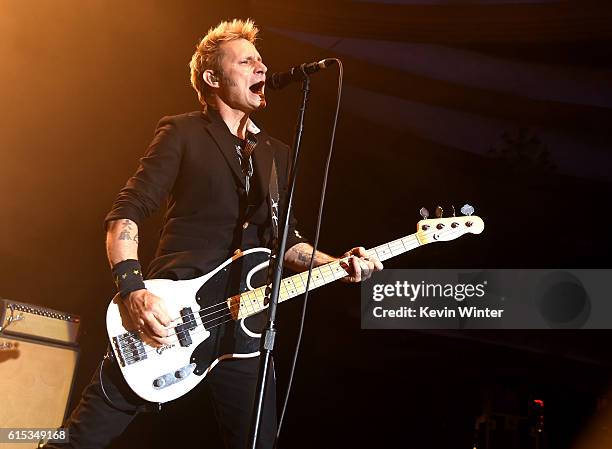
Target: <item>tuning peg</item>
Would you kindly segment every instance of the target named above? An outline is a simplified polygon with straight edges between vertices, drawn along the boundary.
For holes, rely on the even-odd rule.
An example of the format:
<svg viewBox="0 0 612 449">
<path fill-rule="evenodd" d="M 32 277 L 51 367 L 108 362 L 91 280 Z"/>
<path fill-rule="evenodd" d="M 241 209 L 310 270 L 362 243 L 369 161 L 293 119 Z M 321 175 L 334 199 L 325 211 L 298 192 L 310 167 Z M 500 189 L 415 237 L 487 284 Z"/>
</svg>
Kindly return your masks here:
<svg viewBox="0 0 612 449">
<path fill-rule="evenodd" d="M 451 205 L 452 211 L 452 216 L 455 217 L 456 217 L 456 213 L 455 210 L 454 205 Z"/>
<path fill-rule="evenodd" d="M 429 216 L 429 210 L 424 207 L 422 207 L 419 212 L 422 217 L 422 218 L 426 220 Z"/>
<path fill-rule="evenodd" d="M 443 210 L 441 206 L 437 206 L 435 210 L 435 217 L 437 218 L 441 218 L 443 214 Z"/>
<path fill-rule="evenodd" d="M 467 216 L 471 216 L 474 212 L 474 208 L 470 205 L 469 204 L 465 204 L 460 210 L 461 210 L 461 213 Z"/>
</svg>

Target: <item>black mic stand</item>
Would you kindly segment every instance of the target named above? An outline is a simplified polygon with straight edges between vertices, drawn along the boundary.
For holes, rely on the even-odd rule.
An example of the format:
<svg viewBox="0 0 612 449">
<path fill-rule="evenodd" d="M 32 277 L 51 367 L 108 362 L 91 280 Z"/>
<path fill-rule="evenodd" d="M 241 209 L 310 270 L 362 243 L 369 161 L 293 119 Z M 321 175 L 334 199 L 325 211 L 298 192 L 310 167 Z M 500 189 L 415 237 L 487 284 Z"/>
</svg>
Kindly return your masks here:
<svg viewBox="0 0 612 449">
<path fill-rule="evenodd" d="M 294 151 L 289 180 L 289 187 L 288 198 L 284 206 L 282 214 L 282 232 L 280 236 L 280 242 L 273 240 L 270 257 L 268 282 L 272 278 L 271 290 L 266 289 L 266 293 L 270 292 L 267 325 L 262 333 L 260 355 L 259 375 L 256 390 L 255 402 L 253 410 L 248 448 L 255 449 L 260 430 L 263 406 L 263 401 L 266 388 L 266 383 L 276 334 L 275 325 L 276 312 L 284 263 L 284 257 L 289 226 L 289 219 L 293 201 L 301 140 L 303 132 L 303 125 L 308 95 L 310 88 L 310 80 L 304 69 L 304 63 L 300 67 L 303 76 L 302 97 L 296 127 L 293 146 Z"/>
</svg>

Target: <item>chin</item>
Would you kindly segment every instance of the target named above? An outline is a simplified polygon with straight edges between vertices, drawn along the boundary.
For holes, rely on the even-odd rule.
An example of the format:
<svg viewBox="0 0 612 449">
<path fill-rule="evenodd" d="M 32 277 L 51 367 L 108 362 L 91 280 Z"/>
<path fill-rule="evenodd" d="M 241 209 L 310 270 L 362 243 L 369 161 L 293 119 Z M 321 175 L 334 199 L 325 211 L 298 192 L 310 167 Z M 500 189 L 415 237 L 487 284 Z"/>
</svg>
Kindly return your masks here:
<svg viewBox="0 0 612 449">
<path fill-rule="evenodd" d="M 265 108 L 266 106 L 266 101 L 264 100 L 256 104 L 251 104 L 246 108 L 243 109 L 243 112 L 248 113 L 259 111 Z"/>
<path fill-rule="evenodd" d="M 253 109 L 253 111 L 260 110 L 265 108 L 267 104 L 266 100 L 264 96 L 260 96 L 262 97 L 258 97 L 257 101 L 252 103 L 251 106 Z"/>
</svg>

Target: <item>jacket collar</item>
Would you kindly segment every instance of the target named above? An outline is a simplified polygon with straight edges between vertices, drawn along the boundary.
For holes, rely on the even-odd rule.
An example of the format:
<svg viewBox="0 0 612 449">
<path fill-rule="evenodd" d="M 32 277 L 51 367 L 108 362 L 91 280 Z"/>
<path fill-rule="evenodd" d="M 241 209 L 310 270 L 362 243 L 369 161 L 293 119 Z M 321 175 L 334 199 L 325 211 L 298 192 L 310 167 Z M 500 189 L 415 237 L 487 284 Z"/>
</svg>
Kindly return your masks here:
<svg viewBox="0 0 612 449">
<path fill-rule="evenodd" d="M 219 148 L 239 183 L 245 188 L 242 172 L 238 158 L 236 154 L 234 138 L 227 126 L 217 111 L 209 107 L 206 111 L 202 111 L 202 117 L 208 124 L 206 128 Z M 256 135 L 258 142 L 256 149 L 253 153 L 254 167 L 258 175 L 256 178 L 259 184 L 259 188 L 255 190 L 261 192 L 264 199 L 268 195 L 273 153 L 269 135 L 258 127 L 250 118 L 247 124 L 247 130 Z M 259 202 L 259 198 L 255 199 Z"/>
</svg>

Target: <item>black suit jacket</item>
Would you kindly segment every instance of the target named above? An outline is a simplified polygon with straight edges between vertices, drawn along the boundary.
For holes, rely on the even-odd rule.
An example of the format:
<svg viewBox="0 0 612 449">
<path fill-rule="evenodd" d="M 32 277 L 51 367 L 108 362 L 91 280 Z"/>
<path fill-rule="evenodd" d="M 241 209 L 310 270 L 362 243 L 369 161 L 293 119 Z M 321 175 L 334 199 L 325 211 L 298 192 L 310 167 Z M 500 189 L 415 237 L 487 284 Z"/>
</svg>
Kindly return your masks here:
<svg viewBox="0 0 612 449">
<path fill-rule="evenodd" d="M 153 139 L 137 170 L 118 195 L 105 221 L 129 218 L 139 225 L 166 201 L 167 208 L 158 249 L 148 271 L 148 278 L 163 277 L 178 279 L 192 278 L 206 273 L 231 255 L 237 248 L 246 249 L 267 244 L 271 234 L 268 197 L 272 158 L 276 161 L 281 202 L 285 201 L 287 178 L 290 164 L 288 147 L 262 130 L 257 136 L 258 144 L 253 154 L 254 174 L 249 195 L 246 194 L 244 179 L 235 147 L 235 139 L 217 112 L 209 109 L 206 113 L 200 111 L 162 118 L 159 122 Z M 295 220 L 291 219 L 287 249 L 303 240 L 295 230 Z M 244 222 L 249 223 L 245 230 Z"/>
</svg>

